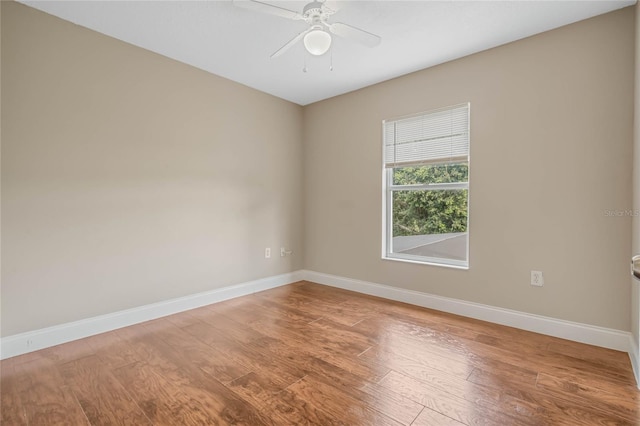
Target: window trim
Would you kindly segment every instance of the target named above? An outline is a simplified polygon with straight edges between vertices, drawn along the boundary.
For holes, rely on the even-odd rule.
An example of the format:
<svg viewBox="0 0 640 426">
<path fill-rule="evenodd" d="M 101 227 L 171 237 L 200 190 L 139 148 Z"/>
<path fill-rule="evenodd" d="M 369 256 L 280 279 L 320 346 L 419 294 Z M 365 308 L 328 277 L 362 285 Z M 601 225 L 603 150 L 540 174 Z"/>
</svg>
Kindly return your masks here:
<svg viewBox="0 0 640 426">
<path fill-rule="evenodd" d="M 399 164 L 390 168 L 385 159 L 385 151 L 387 146 L 385 138 L 385 127 L 387 122 L 407 118 L 401 117 L 393 120 L 383 120 L 382 125 L 382 151 L 383 157 L 382 172 L 382 251 L 382 260 L 397 261 L 416 264 L 437 266 L 457 269 L 468 270 L 470 266 L 470 227 L 471 223 L 470 216 L 470 175 L 466 182 L 431 184 L 393 185 L 393 175 L 395 168 L 402 167 L 419 166 L 420 164 L 405 165 Z M 415 191 L 446 190 L 467 189 L 467 228 L 466 260 L 460 260 L 396 253 L 392 252 L 393 244 L 393 191 Z M 452 163 L 466 163 L 470 173 L 471 163 L 469 148 L 467 148 L 467 158 L 451 158 L 447 161 L 428 162 L 422 165 Z M 470 104 L 466 103 L 467 112 L 470 121 Z M 421 114 L 414 114 L 408 117 L 414 117 L 431 113 L 426 112 Z M 446 110 L 448 108 L 442 108 L 434 111 L 435 112 Z M 470 140 L 470 128 L 466 132 Z M 459 105 L 450 108 L 460 107 Z"/>
</svg>

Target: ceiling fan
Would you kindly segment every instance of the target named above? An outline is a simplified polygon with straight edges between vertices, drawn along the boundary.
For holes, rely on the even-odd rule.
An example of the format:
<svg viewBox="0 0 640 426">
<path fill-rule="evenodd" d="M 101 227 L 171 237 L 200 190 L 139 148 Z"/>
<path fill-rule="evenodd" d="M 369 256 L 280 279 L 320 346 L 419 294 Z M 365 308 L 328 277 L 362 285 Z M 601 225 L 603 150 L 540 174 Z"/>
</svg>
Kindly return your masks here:
<svg viewBox="0 0 640 426">
<path fill-rule="evenodd" d="M 293 20 L 304 20 L 310 27 L 300 33 L 272 54 L 271 58 L 278 57 L 301 40 L 309 53 L 316 56 L 324 55 L 331 47 L 332 39 L 331 34 L 358 42 L 366 47 L 375 47 L 381 42 L 381 38 L 377 35 L 344 23 L 337 22 L 331 23 L 326 21 L 336 12 L 324 4 L 324 0 L 314 1 L 305 5 L 301 13 L 260 1 L 254 0 L 233 0 L 234 4 L 240 7 L 255 11 L 274 15 Z"/>
</svg>

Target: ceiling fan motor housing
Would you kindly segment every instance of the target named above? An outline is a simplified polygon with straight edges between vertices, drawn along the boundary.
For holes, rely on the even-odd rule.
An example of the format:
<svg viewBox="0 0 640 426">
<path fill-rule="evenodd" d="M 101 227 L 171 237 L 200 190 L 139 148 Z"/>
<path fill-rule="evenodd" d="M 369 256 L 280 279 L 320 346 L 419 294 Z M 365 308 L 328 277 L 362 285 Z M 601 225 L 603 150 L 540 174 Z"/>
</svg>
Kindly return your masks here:
<svg viewBox="0 0 640 426">
<path fill-rule="evenodd" d="M 326 21 L 327 18 L 334 13 L 330 8 L 325 7 L 323 3 L 318 1 L 314 1 L 309 3 L 303 8 L 303 12 L 302 17 L 310 24 L 315 24 Z"/>
</svg>

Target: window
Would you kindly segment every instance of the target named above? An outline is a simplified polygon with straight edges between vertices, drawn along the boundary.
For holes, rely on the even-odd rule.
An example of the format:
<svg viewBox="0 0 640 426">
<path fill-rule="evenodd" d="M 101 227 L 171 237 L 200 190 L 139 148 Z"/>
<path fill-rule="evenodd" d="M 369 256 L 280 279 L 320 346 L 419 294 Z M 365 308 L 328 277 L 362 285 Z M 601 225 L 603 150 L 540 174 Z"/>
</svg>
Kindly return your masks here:
<svg viewBox="0 0 640 426">
<path fill-rule="evenodd" d="M 468 268 L 469 129 L 469 104 L 463 104 L 421 114 L 383 122 L 384 142 L 384 207 L 383 258 Z"/>
</svg>

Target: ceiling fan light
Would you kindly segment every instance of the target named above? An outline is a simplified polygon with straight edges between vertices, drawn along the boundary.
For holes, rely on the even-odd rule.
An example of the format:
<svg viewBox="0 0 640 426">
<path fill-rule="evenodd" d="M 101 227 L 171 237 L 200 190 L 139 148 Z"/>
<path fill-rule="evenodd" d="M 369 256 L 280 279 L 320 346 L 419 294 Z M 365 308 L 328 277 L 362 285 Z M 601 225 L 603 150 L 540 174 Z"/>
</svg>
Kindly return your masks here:
<svg viewBox="0 0 640 426">
<path fill-rule="evenodd" d="M 329 33 L 320 29 L 314 29 L 305 35 L 303 41 L 305 47 L 310 54 L 318 56 L 322 55 L 328 51 L 331 45 L 332 39 Z"/>
</svg>

